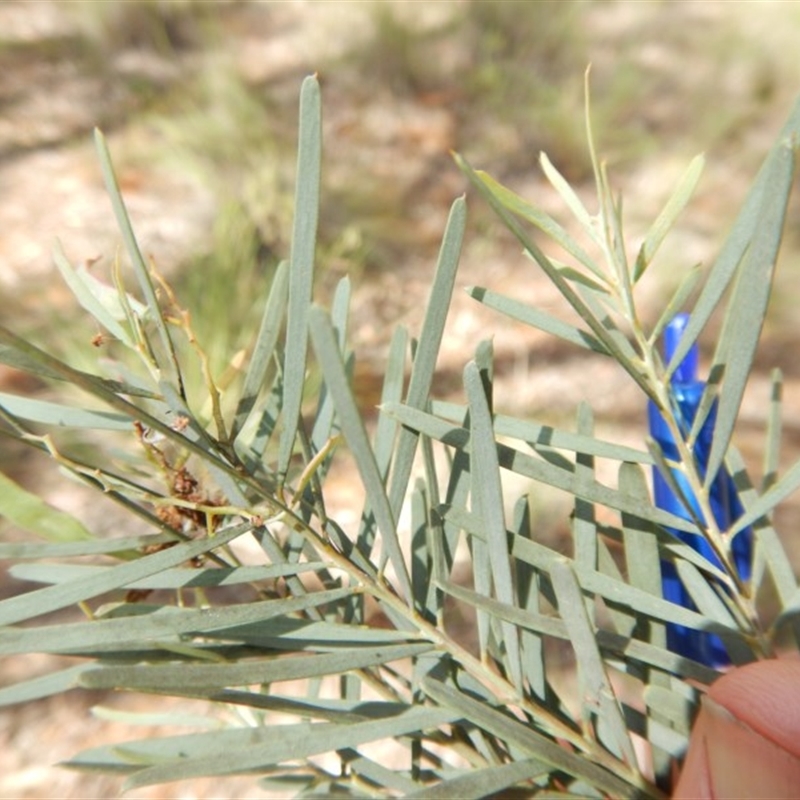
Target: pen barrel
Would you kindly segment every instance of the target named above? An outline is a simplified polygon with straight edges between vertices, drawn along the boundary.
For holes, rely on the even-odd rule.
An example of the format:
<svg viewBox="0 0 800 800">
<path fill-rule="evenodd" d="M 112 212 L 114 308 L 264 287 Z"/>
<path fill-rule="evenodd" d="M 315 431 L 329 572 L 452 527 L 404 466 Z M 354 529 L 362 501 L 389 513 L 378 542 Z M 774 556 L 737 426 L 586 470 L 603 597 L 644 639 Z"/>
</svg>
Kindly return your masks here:
<svg viewBox="0 0 800 800">
<path fill-rule="evenodd" d="M 671 650 L 710 666 L 719 667 L 730 664 L 730 658 L 721 640 L 716 635 L 669 623 L 667 627 L 667 644 Z M 688 520 L 697 519 L 706 524 L 705 517 L 685 476 L 679 469 L 672 469 L 670 477 L 680 490 L 685 502 L 675 494 L 658 467 L 653 467 L 653 485 L 655 506 Z M 731 477 L 723 467 L 709 485 L 709 499 L 716 526 L 725 532 L 743 512 Z M 705 387 L 701 381 L 671 384 L 674 411 L 684 437 L 688 435 L 694 421 Z M 674 462 L 681 462 L 677 445 L 668 425 L 655 405 L 651 401 L 648 406 L 649 431 L 667 459 Z M 690 595 L 681 581 L 673 563 L 662 559 L 662 591 L 665 599 L 690 609 L 696 610 Z M 692 450 L 698 475 L 705 480 L 706 472 L 716 418 L 715 405 L 702 425 Z M 743 581 L 749 579 L 752 547 L 752 532 L 747 530 L 737 535 L 733 545 L 733 563 Z M 670 533 L 696 550 L 715 566 L 722 566 L 705 536 L 669 529 Z"/>
</svg>

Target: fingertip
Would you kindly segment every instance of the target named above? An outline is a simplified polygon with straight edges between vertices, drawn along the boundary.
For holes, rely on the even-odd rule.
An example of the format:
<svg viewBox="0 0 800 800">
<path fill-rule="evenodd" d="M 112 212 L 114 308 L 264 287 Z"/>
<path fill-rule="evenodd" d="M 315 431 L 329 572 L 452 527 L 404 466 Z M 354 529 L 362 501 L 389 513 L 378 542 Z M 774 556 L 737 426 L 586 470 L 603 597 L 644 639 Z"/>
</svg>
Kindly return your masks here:
<svg viewBox="0 0 800 800">
<path fill-rule="evenodd" d="M 677 800 L 714 800 L 733 797 L 796 799 L 800 788 L 800 659 L 764 660 L 734 669 L 719 679 L 702 700 L 701 709 L 694 727 L 685 764 L 673 796 Z"/>
<path fill-rule="evenodd" d="M 737 719 L 792 755 L 800 757 L 800 659 L 783 658 L 754 662 L 731 671 L 714 683 L 709 691 L 708 696 Z"/>
</svg>

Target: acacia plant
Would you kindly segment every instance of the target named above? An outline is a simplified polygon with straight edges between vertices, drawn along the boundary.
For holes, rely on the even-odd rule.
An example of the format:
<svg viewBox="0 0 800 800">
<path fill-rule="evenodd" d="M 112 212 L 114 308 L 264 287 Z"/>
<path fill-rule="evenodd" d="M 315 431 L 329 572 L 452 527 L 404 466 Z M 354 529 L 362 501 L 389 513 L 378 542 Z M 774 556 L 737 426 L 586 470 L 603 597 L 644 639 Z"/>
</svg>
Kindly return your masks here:
<svg viewBox="0 0 800 800">
<path fill-rule="evenodd" d="M 252 345 L 222 382 L 212 377 L 185 310 L 140 253 L 102 134 L 96 135 L 101 167 L 135 278 L 135 292 L 118 266 L 109 286 L 56 250 L 57 267 L 108 343 L 94 371 L 80 370 L 0 327 L 0 361 L 54 386 L 70 386 L 60 402 L 0 394 L 0 434 L 54 459 L 67 474 L 102 493 L 141 524 L 135 536 L 90 529 L 2 476 L 0 513 L 32 536 L 0 547 L 14 577 L 46 585 L 0 601 L 0 653 L 51 653 L 74 658 L 70 666 L 0 689 L 0 704 L 27 702 L 77 688 L 205 700 L 221 728 L 210 731 L 175 715 L 186 733 L 112 743 L 76 754 L 67 767 L 121 773 L 125 789 L 202 776 L 248 773 L 269 792 L 340 796 L 483 797 L 515 787 L 521 796 L 660 797 L 669 793 L 673 765 L 683 757 L 698 701 L 719 672 L 666 647 L 665 627 L 674 624 L 719 635 L 734 664 L 772 656 L 780 647 L 796 647 L 797 582 L 771 522 L 773 508 L 800 484 L 800 463 L 779 477 L 780 377 L 776 376 L 766 441 L 764 482 L 751 479 L 731 439 L 766 310 L 792 177 L 800 111 L 797 106 L 768 156 L 716 262 L 708 271 L 690 270 L 651 330 L 638 314 L 634 290 L 697 183 L 702 163 L 696 158 L 636 253 L 628 254 L 620 207 L 588 134 L 599 203 L 592 214 L 544 155 L 541 167 L 588 239 L 585 247 L 553 218 L 458 158 L 460 167 L 577 314 L 575 325 L 485 287 L 469 289 L 476 301 L 619 364 L 663 416 L 678 441 L 678 458 L 669 458 L 653 443 L 632 449 L 595 436 L 590 406 L 581 404 L 573 430 L 493 413 L 492 344 L 481 341 L 463 373 L 465 403 L 441 402 L 430 392 L 465 228 L 466 200 L 452 203 L 421 330 L 413 337 L 399 326 L 390 344 L 377 423 L 367 425 L 350 386 L 354 360 L 346 332 L 351 283 L 342 278 L 328 310 L 312 302 L 321 155 L 320 88 L 312 76 L 302 84 L 294 222 L 290 257 L 276 269 Z M 717 309 L 725 312 L 701 409 L 717 411 L 707 472 L 692 454 L 692 436 L 671 399 L 669 375 Z M 571 557 L 541 543 L 528 495 L 504 497 L 501 470 L 557 488 L 573 496 Z M 328 510 L 326 475 L 345 447 L 354 459 L 366 501 L 356 524 L 347 525 Z M 686 482 L 698 501 L 684 516 L 655 507 L 644 474 L 653 467 Z M 709 479 L 722 467 L 734 477 L 743 514 L 726 530 L 710 514 Z M 671 364 L 659 355 L 659 332 L 693 298 L 690 323 Z M 562 639 L 574 650 L 577 693 L 566 696 L 548 645 Z M 674 564 L 695 607 L 668 602 L 660 592 L 662 562 Z M 455 602 L 475 610 L 477 643 L 465 642 L 447 617 Z M 731 544 L 744 530 L 752 531 L 754 552 L 749 579 L 738 573 Z M 558 263 L 535 242 L 530 225 L 569 255 L 571 264 Z M 600 483 L 595 468 L 601 459 L 618 465 L 617 485 Z M 719 559 L 715 565 L 675 531 L 707 540 Z M 454 575 L 456 550 L 468 553 L 471 582 Z M 79 449 L 80 434 L 98 430 L 108 444 Z M 767 614 L 757 600 L 768 587 L 778 599 L 778 611 Z M 372 743 L 393 742 L 393 756 L 378 755 Z M 398 525 L 407 503 L 409 525 Z"/>
</svg>

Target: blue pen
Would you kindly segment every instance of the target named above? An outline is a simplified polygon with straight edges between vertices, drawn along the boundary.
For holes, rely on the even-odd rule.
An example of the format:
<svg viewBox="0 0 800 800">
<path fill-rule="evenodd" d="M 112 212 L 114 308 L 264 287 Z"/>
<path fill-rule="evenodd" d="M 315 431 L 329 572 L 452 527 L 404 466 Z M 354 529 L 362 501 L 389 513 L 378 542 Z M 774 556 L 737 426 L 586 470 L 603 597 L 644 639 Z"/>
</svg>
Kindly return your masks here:
<svg viewBox="0 0 800 800">
<path fill-rule="evenodd" d="M 673 373 L 670 387 L 674 404 L 684 436 L 689 435 L 705 386 L 697 377 L 698 349 L 695 343 Z M 712 667 L 720 667 L 730 664 L 730 658 L 720 638 L 715 635 L 673 624 L 667 624 L 667 644 L 669 649 Z M 711 508 L 720 530 L 726 531 L 743 512 L 731 477 L 724 468 L 719 471 L 710 487 Z M 648 405 L 649 431 L 667 459 L 678 461 L 679 456 L 675 441 L 665 421 L 651 400 Z M 672 491 L 658 468 L 653 467 L 654 498 L 656 506 L 686 519 L 691 519 L 682 501 Z M 662 561 L 662 590 L 665 599 L 691 609 L 697 610 L 671 562 Z M 733 543 L 733 561 L 741 579 L 746 582 L 751 574 L 752 532 L 748 529 L 738 534 Z M 715 404 L 699 432 L 693 451 L 701 475 L 705 476 L 716 417 Z M 677 348 L 689 320 L 689 314 L 678 314 L 666 327 L 664 335 L 665 363 L 669 363 Z M 719 560 L 704 537 L 670 529 L 671 533 L 693 547 L 714 565 L 721 566 Z M 676 469 L 671 473 L 698 518 L 703 518 L 694 495 L 684 478 Z"/>
</svg>

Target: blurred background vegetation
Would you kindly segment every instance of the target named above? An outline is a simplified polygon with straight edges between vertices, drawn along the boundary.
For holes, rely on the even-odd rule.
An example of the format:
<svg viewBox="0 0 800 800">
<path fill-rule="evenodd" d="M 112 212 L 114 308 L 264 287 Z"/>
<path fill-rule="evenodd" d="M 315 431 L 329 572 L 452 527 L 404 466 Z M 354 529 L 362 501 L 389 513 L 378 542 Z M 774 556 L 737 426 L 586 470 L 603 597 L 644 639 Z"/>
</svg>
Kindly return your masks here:
<svg viewBox="0 0 800 800">
<path fill-rule="evenodd" d="M 800 30 L 800 6 L 782 3 L 564 2 L 560 0 L 469 2 L 275 2 L 171 0 L 78 0 L 64 2 L 4 2 L 0 7 L 1 106 L 0 168 L 29 162 L 30 169 L 5 171 L 0 279 L 15 299 L 0 312 L 36 328 L 52 328 L 52 311 L 68 301 L 43 301 L 37 278 L 50 285 L 49 245 L 57 234 L 74 262 L 101 255 L 108 266 L 118 244 L 93 165 L 89 133 L 95 124 L 107 132 L 140 235 L 160 268 L 173 279 L 217 368 L 252 332 L 254 298 L 262 294 L 276 260 L 285 254 L 291 211 L 296 91 L 303 74 L 318 71 L 324 84 L 327 139 L 321 261 L 333 276 L 346 272 L 375 282 L 433 251 L 449 200 L 464 187 L 448 155 L 455 149 L 499 179 L 524 186 L 535 178 L 538 154 L 543 149 L 572 182 L 590 180 L 582 119 L 584 69 L 591 62 L 595 134 L 623 189 L 633 186 L 637 206 L 662 197 L 679 163 L 706 149 L 725 184 L 705 183 L 702 200 L 721 224 L 728 217 L 799 84 L 800 66 L 782 43 Z M 700 236 L 711 228 L 702 209 L 686 218 Z M 42 199 L 49 206 L 45 220 L 37 211 Z M 45 153 L 51 170 L 36 168 Z"/>
</svg>

